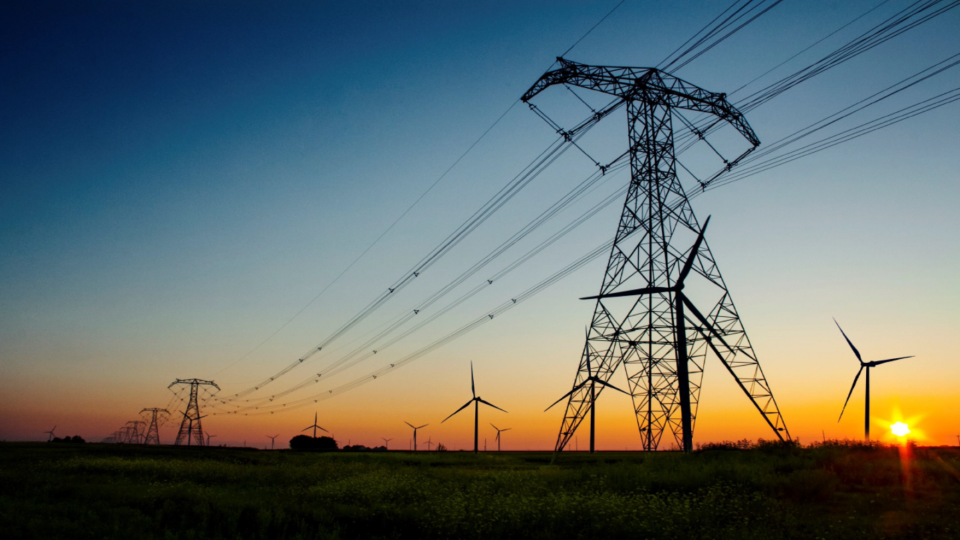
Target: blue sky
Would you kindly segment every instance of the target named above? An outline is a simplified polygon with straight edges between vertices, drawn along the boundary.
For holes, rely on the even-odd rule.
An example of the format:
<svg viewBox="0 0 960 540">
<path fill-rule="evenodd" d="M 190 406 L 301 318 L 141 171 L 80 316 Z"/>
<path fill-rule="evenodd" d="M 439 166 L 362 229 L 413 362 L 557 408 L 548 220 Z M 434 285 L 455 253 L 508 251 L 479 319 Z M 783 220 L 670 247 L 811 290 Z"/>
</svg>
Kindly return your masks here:
<svg viewBox="0 0 960 540">
<path fill-rule="evenodd" d="M 554 135 L 533 113 L 519 105 L 334 287 L 273 339 L 228 370 L 222 371 L 279 328 L 365 249 L 570 46 L 616 4 L 612 2 L 456 2 L 250 3 L 6 3 L 0 17 L 0 164 L 0 415 L 4 438 L 32 438 L 22 413 L 45 424 L 69 415 L 77 429 L 105 435 L 141 409 L 168 400 L 166 385 L 176 377 L 213 377 L 234 390 L 272 373 L 324 338 L 442 239 L 547 145 Z M 949 338 L 958 321 L 958 113 L 956 104 L 700 197 L 693 204 L 701 219 L 713 214 L 709 240 L 788 419 L 791 410 L 841 404 L 855 367 L 830 318 L 884 355 L 918 354 L 915 366 L 875 375 L 874 399 L 903 402 L 928 393 L 948 401 L 958 374 Z M 590 307 L 574 300 L 598 286 L 604 261 L 597 261 L 527 305 L 418 362 L 417 366 L 342 398 L 346 409 L 362 403 L 370 425 L 379 409 L 436 387 L 422 408 L 446 407 L 447 378 L 461 376 L 469 359 L 486 362 L 488 371 L 541 381 L 530 402 L 552 401 L 573 376 Z M 772 141 L 956 52 L 960 13 L 950 12 L 786 93 L 747 116 L 763 142 Z M 786 1 L 676 74 L 709 90 L 731 91 L 880 2 Z M 646 2 L 629 0 L 572 50 L 568 58 L 593 64 L 653 66 L 730 4 L 726 2 Z M 590 173 L 591 165 L 582 155 L 570 152 L 433 269 L 435 274 L 369 320 L 369 329 L 396 315 L 474 262 Z M 619 208 L 610 208 L 512 275 L 502 289 L 464 305 L 395 355 L 428 342 L 549 274 L 613 233 Z M 891 1 L 874 14 L 756 84 L 761 86 L 823 55 L 908 3 Z M 957 86 L 960 72 L 951 70 L 858 118 L 864 119 Z M 619 116 L 607 120 L 583 146 L 599 154 L 623 151 L 626 125 Z M 544 111 L 566 120 L 584 116 L 582 105 L 560 94 L 544 97 Z M 710 410 L 738 410 L 743 401 L 718 389 Z M 521 391 L 506 379 L 487 383 L 507 395 Z M 799 413 L 807 431 L 820 433 L 813 413 Z M 225 439 L 242 437 L 244 426 L 223 424 Z M 690 157 L 690 166 L 712 171 L 709 157 Z M 542 232 L 542 239 L 579 211 L 575 209 Z M 361 375 L 388 360 L 378 359 L 354 372 Z M 943 374 L 934 384 L 919 374 Z"/>
</svg>

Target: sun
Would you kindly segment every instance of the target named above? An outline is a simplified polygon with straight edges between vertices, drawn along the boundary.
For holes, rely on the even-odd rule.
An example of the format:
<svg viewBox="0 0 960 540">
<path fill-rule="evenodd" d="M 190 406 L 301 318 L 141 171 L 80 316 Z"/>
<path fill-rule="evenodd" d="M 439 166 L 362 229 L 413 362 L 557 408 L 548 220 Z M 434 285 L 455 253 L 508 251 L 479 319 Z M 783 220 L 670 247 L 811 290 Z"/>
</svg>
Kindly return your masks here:
<svg viewBox="0 0 960 540">
<path fill-rule="evenodd" d="M 898 437 L 904 437 L 910 433 L 911 431 L 908 426 L 908 425 L 902 422 L 898 421 L 890 426 L 891 432 Z"/>
</svg>

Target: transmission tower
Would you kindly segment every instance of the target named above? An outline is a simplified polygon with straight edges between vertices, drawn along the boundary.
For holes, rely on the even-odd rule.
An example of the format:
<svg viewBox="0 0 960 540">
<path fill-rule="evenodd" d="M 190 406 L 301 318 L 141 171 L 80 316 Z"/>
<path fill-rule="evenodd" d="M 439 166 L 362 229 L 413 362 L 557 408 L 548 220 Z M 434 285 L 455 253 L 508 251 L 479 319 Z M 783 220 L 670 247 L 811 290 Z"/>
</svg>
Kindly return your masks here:
<svg viewBox="0 0 960 540">
<path fill-rule="evenodd" d="M 202 386 L 212 386 L 218 390 L 221 389 L 212 381 L 203 380 L 197 379 L 178 379 L 168 386 L 168 388 L 176 385 L 183 384 L 190 386 L 190 397 L 185 411 L 181 413 L 183 417 L 181 425 L 174 445 L 189 445 L 205 446 L 206 443 L 202 429 L 201 420 L 204 416 L 200 416 L 200 409 L 198 401 L 199 388 Z"/>
<path fill-rule="evenodd" d="M 143 441 L 145 433 L 146 423 L 142 421 L 128 421 L 129 437 L 129 442 L 132 444 L 141 444 Z"/>
<path fill-rule="evenodd" d="M 158 445 L 160 444 L 158 428 L 159 427 L 158 420 L 158 414 L 170 414 L 166 409 L 154 408 L 144 408 L 141 412 L 141 414 L 145 413 L 151 413 L 151 419 L 144 438 L 144 444 L 153 444 Z"/>
<path fill-rule="evenodd" d="M 552 85 L 575 86 L 615 96 L 625 103 L 627 111 L 631 180 L 599 295 L 587 298 L 597 300 L 577 373 L 555 447 L 558 452 L 565 447 L 605 386 L 587 384 L 592 377 L 607 382 L 621 365 L 625 368 L 644 450 L 656 451 L 666 431 L 683 451 L 691 451 L 706 352 L 712 350 L 781 440 L 789 434 L 735 307 L 706 241 L 689 201 L 677 177 L 672 124 L 674 109 L 684 109 L 713 115 L 733 126 L 753 147 L 728 165 L 728 169 L 759 145 L 759 141 L 741 113 L 725 100 L 725 95 L 710 92 L 653 68 L 588 66 L 558 58 L 560 67 L 543 75 L 521 98 L 525 103 Z"/>
</svg>

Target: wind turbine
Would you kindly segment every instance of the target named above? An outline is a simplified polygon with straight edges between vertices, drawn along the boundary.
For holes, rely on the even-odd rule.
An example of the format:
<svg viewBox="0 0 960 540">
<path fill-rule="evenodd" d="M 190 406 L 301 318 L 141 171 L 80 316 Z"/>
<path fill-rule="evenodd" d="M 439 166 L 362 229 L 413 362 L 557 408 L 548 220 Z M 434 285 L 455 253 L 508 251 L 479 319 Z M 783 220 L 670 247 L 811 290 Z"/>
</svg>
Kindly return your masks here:
<svg viewBox="0 0 960 540">
<path fill-rule="evenodd" d="M 54 432 L 57 426 L 55 425 L 51 430 L 47 431 L 46 431 L 43 433 L 49 434 L 48 441 L 49 443 L 54 437 Z"/>
<path fill-rule="evenodd" d="M 501 451 L 501 432 L 507 431 L 513 429 L 511 428 L 507 428 L 501 429 L 491 423 L 491 425 L 497 432 L 496 440 L 498 444 L 498 452 Z"/>
<path fill-rule="evenodd" d="M 384 440 L 386 449 L 389 450 L 389 448 L 388 444 L 392 439 L 393 438 L 388 439 L 386 438 L 382 438 L 382 440 Z"/>
<path fill-rule="evenodd" d="M 275 438 L 276 438 L 280 435 L 276 435 L 272 436 L 266 436 L 266 437 L 271 439 L 271 450 L 275 449 L 274 448 Z"/>
<path fill-rule="evenodd" d="M 840 326 L 838 322 L 834 319 L 836 325 L 855 354 L 860 364 L 860 368 L 854 379 L 837 423 L 840 421 L 854 389 L 862 372 L 866 369 L 866 374 L 865 393 L 866 397 L 865 404 L 865 437 L 868 441 L 870 437 L 870 368 L 886 363 L 914 357 L 913 356 L 901 357 L 883 360 L 866 362 L 863 361 L 859 352 L 846 335 Z"/>
<path fill-rule="evenodd" d="M 207 436 L 206 446 L 209 447 L 210 445 L 210 440 L 211 438 L 217 436 L 208 433 Z"/>
<path fill-rule="evenodd" d="M 426 445 L 428 446 L 428 451 L 431 451 L 432 449 L 433 444 L 432 441 L 432 435 L 425 444 Z M 960 442 L 960 439 L 958 439 L 958 442 Z"/>
<path fill-rule="evenodd" d="M 416 452 L 417 450 L 417 431 L 422 428 L 427 426 L 430 424 L 426 424 L 421 426 L 414 426 L 408 422 L 405 421 L 405 423 L 413 429 L 413 451 Z"/>
<path fill-rule="evenodd" d="M 543 411 L 545 412 L 573 394 L 589 383 L 590 387 L 590 453 L 594 453 L 595 449 L 595 428 L 596 424 L 595 417 L 595 413 L 596 385 L 599 384 L 627 395 L 631 395 L 626 392 L 599 378 L 591 369 L 591 364 L 590 359 L 588 356 L 587 365 L 588 377 L 579 384 L 575 385 L 572 390 L 560 398 Z"/>
<path fill-rule="evenodd" d="M 473 398 L 441 422 L 441 424 L 467 407 L 472 403 L 475 405 L 475 418 L 474 441 L 474 453 L 478 453 L 478 433 L 479 411 L 479 404 L 482 403 L 502 411 L 509 412 L 492 404 L 484 400 L 476 395 L 472 361 L 471 362 L 471 389 L 473 396 Z"/>
<path fill-rule="evenodd" d="M 317 414 L 315 411 L 315 420 L 314 424 L 303 429 L 302 432 L 307 430 L 313 428 L 313 438 L 316 439 L 316 430 L 319 429 L 325 432 L 329 432 L 323 428 L 317 425 Z"/>
</svg>

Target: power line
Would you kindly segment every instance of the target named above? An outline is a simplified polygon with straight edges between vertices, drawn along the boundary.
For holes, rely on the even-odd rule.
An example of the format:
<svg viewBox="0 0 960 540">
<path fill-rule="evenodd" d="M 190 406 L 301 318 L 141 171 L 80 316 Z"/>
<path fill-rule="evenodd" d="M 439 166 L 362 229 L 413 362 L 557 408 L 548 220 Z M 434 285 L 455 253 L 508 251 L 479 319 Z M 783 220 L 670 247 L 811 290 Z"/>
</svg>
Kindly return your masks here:
<svg viewBox="0 0 960 540">
<path fill-rule="evenodd" d="M 733 175 L 716 184 L 725 185 L 742 177 L 760 172 L 758 168 L 768 164 L 763 170 L 769 169 L 772 161 L 785 158 L 776 156 L 776 152 L 806 137 L 910 88 L 960 64 L 960 53 L 957 53 L 860 100 L 807 126 L 781 138 L 763 151 L 757 153 L 742 162 L 746 166 Z M 857 127 L 862 127 L 904 111 L 920 104 L 916 104 L 862 124 Z M 749 165 L 772 154 L 774 156 L 759 164 Z M 812 144 L 816 145 L 835 136 L 834 135 Z M 788 156 L 800 150 L 793 150 Z M 845 142 L 853 138 L 848 138 L 840 142 Z M 834 145 L 822 147 L 821 150 Z M 840 133 L 846 133 L 851 130 L 847 130 Z M 807 149 L 811 144 L 802 148 Z M 923 100 L 921 104 L 930 100 Z"/>
<path fill-rule="evenodd" d="M 245 354 L 229 365 L 217 372 L 218 374 L 232 367 L 257 350 L 281 331 L 318 299 L 368 252 L 401 220 L 477 145 L 513 108 L 519 100 L 515 100 L 511 104 L 483 134 L 461 154 L 447 170 L 435 181 L 379 236 L 349 265 L 336 277 L 295 314 L 264 340 Z M 623 4 L 626 0 L 622 0 L 605 15 L 567 49 L 562 56 L 570 52 L 587 36 Z M 271 377 L 268 382 L 272 380 L 276 377 Z M 291 364 L 294 368 L 296 364 Z"/>
<path fill-rule="evenodd" d="M 317 300 L 332 286 L 352 268 L 421 201 L 441 181 L 448 175 L 451 170 L 485 138 L 516 105 L 520 100 L 516 100 L 453 162 L 411 205 L 370 244 L 353 261 L 297 312 L 271 334 L 257 345 L 232 363 L 220 370 L 214 375 L 217 375 L 234 366 L 264 345 L 291 323 Z"/>
<path fill-rule="evenodd" d="M 782 155 L 770 157 L 766 160 L 745 169 L 738 174 L 724 179 L 707 189 L 708 191 L 741 180 L 833 147 L 881 129 L 891 126 L 908 119 L 960 100 L 960 87 L 951 90 L 858 125 L 804 146 Z"/>
<path fill-rule="evenodd" d="M 772 72 L 820 43 L 833 36 L 862 18 L 889 2 L 891 0 L 882 0 L 880 3 L 823 37 L 776 65 L 746 83 L 738 88 L 728 93 L 728 96 L 732 96 L 741 90 Z"/>
<path fill-rule="evenodd" d="M 781 0 L 775 0 L 775 1 L 723 36 L 717 39 L 674 67 L 673 66 L 672 71 L 677 71 L 681 69 L 733 35 L 783 1 Z M 741 11 L 753 2 L 750 0 L 747 3 L 732 14 L 722 23 L 696 44 L 697 46 L 707 39 L 729 27 L 748 15 L 763 4 L 763 1 L 755 5 L 745 12 L 741 13 Z M 693 46 L 671 62 L 664 66 L 664 70 L 670 70 L 672 66 L 686 55 L 691 54 L 695 46 Z"/>
<path fill-rule="evenodd" d="M 613 242 L 607 241 L 552 275 L 512 298 L 502 303 L 483 315 L 441 338 L 391 364 L 323 393 L 285 403 L 255 408 L 272 410 L 255 413 L 245 413 L 245 415 L 254 415 L 273 414 L 275 410 L 291 410 L 312 404 L 352 389 L 393 371 L 439 348 L 476 329 L 546 289 L 581 268 L 595 258 L 609 251 Z"/>
<path fill-rule="evenodd" d="M 820 59 L 751 94 L 736 104 L 745 113 L 764 104 L 792 88 L 914 28 L 935 18 L 960 5 L 960 0 L 954 0 L 936 10 L 926 13 L 944 0 L 919 0 L 872 27 Z M 689 132 L 676 137 L 676 142 L 686 144 L 678 145 L 678 154 L 687 150 L 698 141 L 694 134 Z M 711 120 L 705 120 L 698 127 L 701 135 L 706 135 L 720 128 L 724 125 Z"/>
<path fill-rule="evenodd" d="M 318 383 L 324 376 L 326 380 L 348 368 L 368 359 L 433 322 L 478 293 L 489 287 L 598 213 L 615 201 L 620 199 L 626 192 L 626 186 L 608 196 L 548 238 L 502 269 L 438 311 L 433 313 L 419 324 L 371 350 L 375 343 L 388 335 L 405 323 L 413 319 L 416 314 L 409 311 L 387 329 L 378 334 L 346 356 L 335 362 L 319 373 L 286 390 L 272 395 L 268 398 L 261 398 L 254 400 L 246 400 L 247 403 L 263 403 L 290 394 L 307 386 Z M 596 180 L 605 176 L 597 172 L 576 188 L 563 199 L 539 216 L 533 223 L 548 219 L 575 200 L 580 198 L 586 189 L 594 185 Z M 611 167 L 608 172 L 612 173 L 604 177 L 609 180 L 628 164 L 622 163 Z M 366 351 L 360 358 L 355 356 Z M 441 291 L 449 291 L 447 286 Z"/>
<path fill-rule="evenodd" d="M 622 0 L 618 3 L 598 21 L 594 25 L 566 50 L 559 56 L 563 57 L 571 51 L 585 38 L 596 28 L 618 9 L 626 0 Z"/>
</svg>

